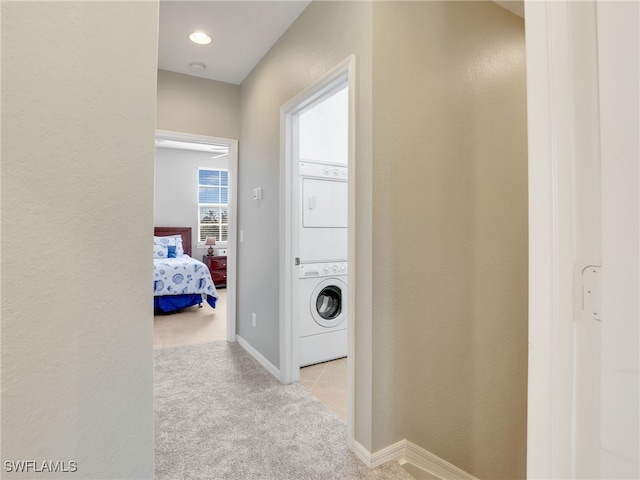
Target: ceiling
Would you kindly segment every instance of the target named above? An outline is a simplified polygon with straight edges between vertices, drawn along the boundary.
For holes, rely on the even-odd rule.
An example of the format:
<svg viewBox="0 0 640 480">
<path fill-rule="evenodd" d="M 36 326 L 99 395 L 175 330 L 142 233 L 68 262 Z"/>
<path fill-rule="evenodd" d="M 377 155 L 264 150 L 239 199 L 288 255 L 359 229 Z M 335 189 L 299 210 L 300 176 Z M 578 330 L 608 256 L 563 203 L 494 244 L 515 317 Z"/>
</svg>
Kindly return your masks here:
<svg viewBox="0 0 640 480">
<path fill-rule="evenodd" d="M 274 44 L 306 7 L 311 0 L 256 1 L 232 0 L 228 1 L 208 0 L 160 0 L 158 68 L 208 79 L 239 85 Z M 524 0 L 494 0 L 495 3 L 519 16 L 524 17 Z M 209 45 L 199 45 L 190 41 L 188 35 L 195 31 L 203 31 L 213 38 Z M 201 63 L 207 67 L 203 70 L 198 70 L 189 66 L 193 63 Z"/>
<path fill-rule="evenodd" d="M 510 11 L 519 17 L 524 18 L 524 0 L 492 0 L 497 4 L 506 9 Z"/>
<path fill-rule="evenodd" d="M 260 60 L 287 29 L 310 2 L 310 0 L 262 1 L 206 1 L 162 0 L 160 4 L 158 59 L 158 68 L 171 71 L 234 84 L 240 84 Z M 190 41 L 188 35 L 195 31 L 204 31 L 213 39 L 209 45 L 199 45 Z M 189 67 L 194 62 L 198 62 L 207 66 L 202 72 Z"/>
</svg>

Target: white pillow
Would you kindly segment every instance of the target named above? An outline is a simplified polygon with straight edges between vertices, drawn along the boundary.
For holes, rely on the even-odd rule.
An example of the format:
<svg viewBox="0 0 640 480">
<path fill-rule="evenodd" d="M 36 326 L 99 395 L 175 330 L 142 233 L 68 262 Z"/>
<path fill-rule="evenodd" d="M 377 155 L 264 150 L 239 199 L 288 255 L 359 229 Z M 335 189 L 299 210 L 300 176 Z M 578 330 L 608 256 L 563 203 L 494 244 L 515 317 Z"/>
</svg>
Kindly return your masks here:
<svg viewBox="0 0 640 480">
<path fill-rule="evenodd" d="M 161 258 L 163 259 L 168 258 L 168 250 L 167 246 L 154 244 L 154 258 Z"/>
<path fill-rule="evenodd" d="M 162 245 L 166 246 L 171 245 L 176 245 L 176 239 L 173 237 L 160 237 L 154 236 L 154 245 Z"/>
<path fill-rule="evenodd" d="M 184 254 L 183 243 L 181 235 L 177 234 L 177 235 L 168 236 L 164 237 L 160 237 L 154 236 L 154 245 L 161 245 L 165 246 L 174 245 L 176 246 L 176 256 L 180 256 Z"/>
</svg>

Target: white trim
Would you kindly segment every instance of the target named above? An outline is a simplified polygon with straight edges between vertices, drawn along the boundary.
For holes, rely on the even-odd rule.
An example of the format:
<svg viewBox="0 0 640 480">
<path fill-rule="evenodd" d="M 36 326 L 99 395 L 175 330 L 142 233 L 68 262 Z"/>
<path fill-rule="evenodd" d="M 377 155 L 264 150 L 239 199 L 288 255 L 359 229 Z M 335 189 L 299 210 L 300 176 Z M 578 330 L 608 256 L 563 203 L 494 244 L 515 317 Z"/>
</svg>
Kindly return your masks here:
<svg viewBox="0 0 640 480">
<path fill-rule="evenodd" d="M 229 147 L 228 160 L 229 182 L 229 193 L 228 206 L 229 214 L 227 247 L 229 251 L 227 257 L 227 318 L 226 325 L 228 342 L 236 342 L 236 317 L 237 307 L 236 276 L 237 254 L 237 200 L 238 178 L 238 140 L 218 137 L 163 130 L 157 129 L 156 138 L 190 142 L 224 144 Z"/>
<path fill-rule="evenodd" d="M 372 456 L 370 452 L 355 439 L 353 439 L 352 443 L 349 447 L 354 454 L 364 463 L 367 467 L 372 468 Z"/>
<path fill-rule="evenodd" d="M 406 444 L 405 447 L 404 460 L 409 463 L 441 479 L 479 480 L 477 478 L 434 454 L 405 439 Z"/>
<path fill-rule="evenodd" d="M 236 335 L 235 337 L 240 346 L 241 346 L 259 363 L 272 375 L 280 382 L 280 370 L 271 363 L 266 358 L 239 335 Z"/>
<path fill-rule="evenodd" d="M 357 268 L 356 255 L 356 187 L 357 170 L 356 153 L 356 129 L 358 118 L 357 113 L 358 83 L 357 78 L 358 70 L 356 66 L 357 59 L 353 54 L 349 59 L 347 68 L 349 96 L 348 98 L 349 118 L 348 126 L 349 130 L 348 137 L 348 166 L 349 170 L 348 183 L 348 201 L 349 205 L 348 216 L 348 265 L 347 284 L 349 288 L 348 321 L 347 398 L 347 445 L 351 446 L 355 439 L 355 366 L 356 350 L 355 346 L 356 330 L 356 277 L 355 273 Z"/>
<path fill-rule="evenodd" d="M 640 145 L 638 135 L 640 128 L 640 42 L 638 37 L 640 29 L 640 6 L 638 2 L 614 2 L 598 1 L 597 6 L 599 92 L 600 106 L 602 242 L 602 287 L 601 304 L 602 312 L 600 353 L 601 357 L 600 410 L 598 443 L 600 460 L 597 478 L 640 479 L 640 422 L 638 418 L 640 401 L 639 321 L 640 265 L 640 196 Z"/>
<path fill-rule="evenodd" d="M 370 468 L 374 468 L 390 461 L 397 461 L 401 464 L 408 463 L 442 480 L 478 480 L 477 478 L 443 459 L 423 448 L 405 439 L 375 452 L 372 454 L 358 442 L 354 440 L 351 448 L 354 454 Z"/>
<path fill-rule="evenodd" d="M 405 460 L 406 448 L 407 440 L 405 439 L 388 446 L 371 454 L 371 462 L 370 467 L 375 468 L 389 461 L 395 460 L 401 462 Z"/>
<path fill-rule="evenodd" d="M 172 140 L 185 142 L 189 142 L 211 144 L 223 144 L 230 145 L 231 142 L 237 142 L 237 140 L 233 139 L 203 135 L 157 129 L 155 137 L 157 139 Z"/>
<path fill-rule="evenodd" d="M 296 143 L 297 116 L 346 80 L 349 91 L 349 100 L 348 167 L 349 171 L 348 256 L 349 267 L 348 282 L 350 294 L 348 320 L 347 412 L 347 444 L 351 446 L 355 436 L 354 417 L 355 349 L 355 294 L 356 290 L 355 265 L 355 162 L 356 100 L 357 96 L 356 83 L 356 56 L 351 55 L 281 107 L 280 112 L 281 150 L 280 154 L 281 189 L 280 222 L 282 226 L 280 234 L 280 329 L 280 362 L 281 382 L 288 383 L 299 381 L 300 373 L 297 350 L 297 325 L 294 320 L 295 302 L 297 295 L 296 268 L 293 261 L 297 253 L 297 229 L 293 227 L 297 213 L 292 207 L 297 204 L 297 189 L 290 186 L 297 185 L 298 165 L 292 158 L 297 147 Z"/>
<path fill-rule="evenodd" d="M 594 4 L 590 2 L 545 2 L 525 1 L 525 32 L 526 36 L 529 191 L 529 340 L 527 466 L 527 478 L 576 478 L 576 452 L 590 447 L 577 430 L 581 418 L 597 416 L 597 411 L 583 412 L 590 407 L 576 387 L 580 371 L 588 366 L 589 356 L 581 355 L 577 339 L 580 315 L 581 272 L 585 264 L 597 264 L 598 240 L 596 221 L 586 221 L 589 229 L 584 228 L 584 212 L 597 218 L 597 161 L 593 138 L 597 128 L 597 95 L 593 86 L 593 65 L 598 63 L 595 50 L 596 32 L 593 22 Z M 588 235 L 588 229 L 595 231 L 596 235 Z M 588 171 L 594 165 L 595 176 Z"/>
<path fill-rule="evenodd" d="M 296 344 L 294 340 L 297 336 L 297 327 L 293 319 L 294 284 L 291 270 L 294 257 L 294 245 L 297 241 L 297 234 L 290 220 L 293 214 L 294 190 L 290 186 L 295 184 L 293 168 L 289 168 L 290 159 L 293 154 L 293 146 L 286 140 L 291 136 L 287 134 L 294 128 L 292 119 L 283 106 L 280 111 L 280 162 L 281 184 L 280 225 L 281 225 L 279 278 L 280 284 L 279 309 L 281 313 L 279 325 L 281 381 L 286 384 L 292 383 L 299 380 L 299 370 L 293 359 L 297 358 Z"/>
<path fill-rule="evenodd" d="M 228 207 L 229 213 L 227 250 L 227 281 L 226 285 L 227 295 L 227 341 L 232 342 L 236 342 L 237 290 L 237 253 L 238 249 L 237 234 L 238 217 L 237 219 L 238 169 L 238 141 L 234 140 L 229 145 L 229 183 L 231 188 Z"/>
<path fill-rule="evenodd" d="M 370 452 L 362 445 L 358 441 L 354 439 L 351 449 L 356 456 L 369 468 L 375 468 L 389 461 L 396 461 L 401 462 L 404 460 L 405 452 L 406 440 L 402 440 L 396 443 L 386 447 L 373 453 Z"/>
<path fill-rule="evenodd" d="M 565 217 L 571 214 L 571 184 L 567 185 L 566 169 L 567 155 L 566 141 L 570 126 L 567 121 L 568 81 L 569 22 L 567 2 L 525 2 L 527 77 L 529 196 L 529 340 L 528 385 L 527 478 L 570 478 L 570 459 L 572 382 L 571 367 L 572 342 L 567 327 L 573 315 L 573 287 L 572 280 L 571 233 L 564 229 L 572 223 Z M 570 267 L 567 278 L 567 260 Z"/>
</svg>

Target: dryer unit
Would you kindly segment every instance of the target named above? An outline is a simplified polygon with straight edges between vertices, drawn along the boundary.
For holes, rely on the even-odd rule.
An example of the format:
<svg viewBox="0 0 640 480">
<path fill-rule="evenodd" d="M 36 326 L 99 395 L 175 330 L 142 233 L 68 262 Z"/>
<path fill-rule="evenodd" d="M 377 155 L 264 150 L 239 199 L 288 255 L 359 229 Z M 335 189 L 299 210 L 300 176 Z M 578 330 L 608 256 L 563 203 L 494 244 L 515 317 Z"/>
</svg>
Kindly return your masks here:
<svg viewBox="0 0 640 480">
<path fill-rule="evenodd" d="M 347 259 L 348 193 L 348 169 L 344 166 L 314 163 L 303 161 L 299 163 L 300 186 L 300 202 L 299 257 L 303 263 L 343 260 Z"/>
<path fill-rule="evenodd" d="M 347 262 L 328 262 L 326 263 L 303 264 L 299 265 L 299 299 L 298 303 L 299 361 L 301 367 L 339 358 L 346 357 L 348 352 L 347 333 L 348 298 L 347 281 Z"/>
</svg>

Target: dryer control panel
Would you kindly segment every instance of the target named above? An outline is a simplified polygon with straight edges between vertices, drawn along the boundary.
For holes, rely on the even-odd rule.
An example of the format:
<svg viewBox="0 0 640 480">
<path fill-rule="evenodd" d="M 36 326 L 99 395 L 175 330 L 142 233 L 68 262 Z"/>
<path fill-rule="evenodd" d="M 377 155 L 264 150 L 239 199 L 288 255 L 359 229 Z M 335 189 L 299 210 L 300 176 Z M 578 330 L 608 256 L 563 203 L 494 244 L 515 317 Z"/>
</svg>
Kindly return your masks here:
<svg viewBox="0 0 640 480">
<path fill-rule="evenodd" d="M 348 169 L 344 166 L 325 164 L 320 164 L 309 162 L 300 162 L 299 167 L 299 175 L 306 177 L 315 177 L 338 180 L 348 180 Z"/>
<path fill-rule="evenodd" d="M 347 262 L 329 262 L 325 263 L 321 263 L 301 264 L 299 270 L 299 278 L 315 278 L 347 275 Z"/>
</svg>

